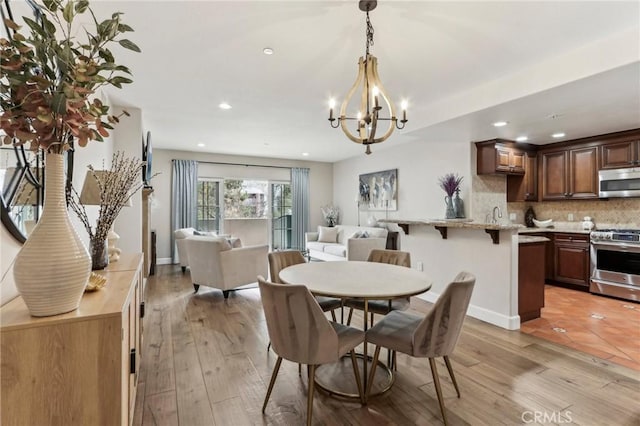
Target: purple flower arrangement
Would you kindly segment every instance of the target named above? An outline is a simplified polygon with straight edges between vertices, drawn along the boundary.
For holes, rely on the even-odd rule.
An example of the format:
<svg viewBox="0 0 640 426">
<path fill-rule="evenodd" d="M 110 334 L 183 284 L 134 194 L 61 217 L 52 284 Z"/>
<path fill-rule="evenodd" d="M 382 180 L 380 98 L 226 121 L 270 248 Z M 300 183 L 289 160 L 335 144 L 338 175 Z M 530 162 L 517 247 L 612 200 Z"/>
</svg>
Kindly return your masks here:
<svg viewBox="0 0 640 426">
<path fill-rule="evenodd" d="M 458 190 L 463 177 L 458 176 L 457 174 L 450 173 L 438 179 L 440 187 L 446 192 L 449 197 L 452 197 L 456 190 Z"/>
</svg>

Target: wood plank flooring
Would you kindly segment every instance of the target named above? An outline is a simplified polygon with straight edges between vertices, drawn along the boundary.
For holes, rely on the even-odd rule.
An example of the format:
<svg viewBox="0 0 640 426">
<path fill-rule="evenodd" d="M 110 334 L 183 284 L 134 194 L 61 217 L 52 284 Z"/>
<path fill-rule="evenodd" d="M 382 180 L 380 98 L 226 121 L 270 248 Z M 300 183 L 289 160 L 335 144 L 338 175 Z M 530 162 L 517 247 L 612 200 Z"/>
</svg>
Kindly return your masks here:
<svg viewBox="0 0 640 426">
<path fill-rule="evenodd" d="M 297 365 L 284 361 L 265 414 L 261 412 L 262 403 L 277 356 L 267 351 L 268 335 L 257 288 L 235 292 L 225 302 L 220 291 L 204 287 L 194 296 L 188 273 L 183 276 L 178 266 L 159 266 L 147 286 L 147 314 L 144 325 L 144 343 L 134 419 L 134 425 L 176 425 L 187 426 L 210 425 L 303 425 L 306 420 L 306 378 L 298 375 Z M 462 396 L 458 399 L 443 362 L 437 361 L 450 425 L 568 424 L 581 425 L 640 425 L 640 373 L 621 365 L 516 331 L 507 331 L 468 317 L 454 354 L 451 358 Z M 443 425 L 427 360 L 398 354 L 396 381 L 390 392 L 371 399 L 366 406 L 333 398 L 317 391 L 313 411 L 313 425 Z M 430 304 L 414 298 L 410 309 L 419 313 L 427 311 Z M 362 318 L 355 317 L 353 324 L 362 324 Z"/>
<path fill-rule="evenodd" d="M 561 344 L 636 370 L 640 372 L 640 304 L 591 294 L 550 285 L 545 285 L 545 306 L 542 310 L 540 318 L 525 322 L 521 326 L 522 332 Z"/>
</svg>

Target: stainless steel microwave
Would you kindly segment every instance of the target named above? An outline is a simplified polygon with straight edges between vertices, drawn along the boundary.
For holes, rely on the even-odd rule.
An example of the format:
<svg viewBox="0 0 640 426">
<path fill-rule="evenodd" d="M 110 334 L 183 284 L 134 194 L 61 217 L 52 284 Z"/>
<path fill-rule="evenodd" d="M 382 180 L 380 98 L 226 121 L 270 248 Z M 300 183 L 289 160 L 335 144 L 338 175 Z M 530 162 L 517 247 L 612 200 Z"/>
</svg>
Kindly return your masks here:
<svg viewBox="0 0 640 426">
<path fill-rule="evenodd" d="M 624 169 L 619 169 L 603 170 L 599 171 L 599 197 L 603 198 L 626 197 L 640 197 L 640 168 L 626 168 Z"/>
</svg>

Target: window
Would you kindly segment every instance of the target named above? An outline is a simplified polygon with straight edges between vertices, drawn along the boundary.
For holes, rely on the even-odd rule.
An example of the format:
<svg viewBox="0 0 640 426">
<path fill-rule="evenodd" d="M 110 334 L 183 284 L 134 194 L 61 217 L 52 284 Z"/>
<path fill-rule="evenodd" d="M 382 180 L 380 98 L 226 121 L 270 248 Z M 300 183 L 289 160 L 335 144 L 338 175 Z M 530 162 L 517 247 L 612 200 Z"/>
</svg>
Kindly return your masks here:
<svg viewBox="0 0 640 426">
<path fill-rule="evenodd" d="M 229 219 L 248 218 L 267 218 L 267 189 L 268 185 L 266 181 L 247 180 L 237 179 L 224 179 L 224 217 Z"/>
<path fill-rule="evenodd" d="M 220 232 L 220 219 L 221 215 L 220 208 L 220 181 L 202 178 L 198 180 L 197 193 L 197 229 L 203 231 L 211 231 Z"/>
<path fill-rule="evenodd" d="M 271 183 L 271 190 L 272 228 L 272 246 L 274 250 L 281 249 L 291 249 L 291 240 L 292 226 L 291 222 L 292 212 L 292 197 L 290 184 L 286 183 Z"/>
</svg>

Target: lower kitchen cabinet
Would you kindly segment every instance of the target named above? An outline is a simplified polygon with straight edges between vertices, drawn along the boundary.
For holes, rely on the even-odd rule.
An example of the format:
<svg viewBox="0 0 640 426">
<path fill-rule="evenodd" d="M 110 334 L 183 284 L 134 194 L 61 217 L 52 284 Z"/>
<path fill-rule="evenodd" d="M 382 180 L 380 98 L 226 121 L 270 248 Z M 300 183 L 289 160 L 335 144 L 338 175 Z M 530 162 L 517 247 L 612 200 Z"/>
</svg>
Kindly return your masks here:
<svg viewBox="0 0 640 426">
<path fill-rule="evenodd" d="M 584 234 L 557 233 L 553 235 L 554 251 L 554 274 L 553 279 L 558 282 L 575 285 L 588 289 L 590 278 L 589 236 Z"/>
<path fill-rule="evenodd" d="M 31 317 L 21 296 L 3 306 L 0 311 L 1 403 L 0 425 L 129 425 L 132 420 L 140 358 L 140 346 L 142 341 L 141 310 L 143 296 L 142 255 L 124 255 L 120 261 L 99 272 L 108 280 L 104 289 L 84 294 L 77 310 L 65 314 L 39 318 Z"/>
<path fill-rule="evenodd" d="M 545 247 L 549 242 L 540 241 L 542 242 L 524 243 L 519 243 L 518 294 L 518 313 L 520 317 L 520 321 L 523 322 L 540 317 L 541 308 L 544 307 L 545 270 L 541 266 L 545 264 Z"/>
</svg>

